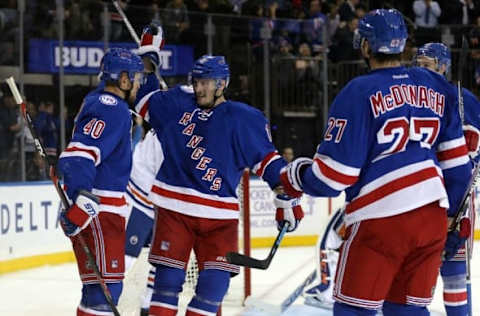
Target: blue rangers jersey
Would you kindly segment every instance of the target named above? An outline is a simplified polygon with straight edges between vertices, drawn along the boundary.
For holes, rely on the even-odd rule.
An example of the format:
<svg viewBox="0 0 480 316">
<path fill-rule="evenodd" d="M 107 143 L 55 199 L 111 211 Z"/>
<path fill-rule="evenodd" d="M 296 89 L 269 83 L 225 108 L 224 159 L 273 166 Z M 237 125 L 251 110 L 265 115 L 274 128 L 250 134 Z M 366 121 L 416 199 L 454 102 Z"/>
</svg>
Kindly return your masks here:
<svg viewBox="0 0 480 316">
<path fill-rule="evenodd" d="M 438 200 L 441 206 L 447 208 L 452 205 L 449 211 L 455 212 L 466 188 L 471 169 L 458 111 L 456 92 L 442 76 L 424 69 L 397 67 L 376 70 L 352 80 L 339 94 L 334 101 L 329 114 L 327 130 L 314 158 L 314 164 L 306 170 L 302 179 L 305 193 L 317 196 L 335 196 L 345 189 L 347 202 L 345 220 L 347 225 L 363 220 L 391 216 L 406 212 Z"/>
<path fill-rule="evenodd" d="M 279 184 L 279 170 L 287 164 L 273 146 L 267 121 L 261 112 L 243 103 L 228 101 L 222 103 L 212 109 L 206 110 L 197 107 L 192 87 L 178 86 L 168 91 L 153 91 L 141 98 L 136 107 L 137 112 L 149 122 L 156 132 L 164 152 L 164 160 L 152 186 L 149 199 L 157 206 L 188 215 L 206 218 L 227 219 L 238 218 L 239 207 L 236 194 L 236 188 L 240 180 L 243 169 L 249 167 L 273 188 Z"/>
<path fill-rule="evenodd" d="M 125 192 L 130 173 L 132 163 L 131 140 L 131 115 L 127 103 L 121 98 L 108 92 L 97 89 L 86 96 L 75 121 L 73 136 L 67 147 L 60 156 L 58 167 L 63 174 L 67 195 L 74 201 L 78 193 L 82 189 L 90 191 L 100 198 L 100 210 L 119 214 L 125 216 L 127 211 L 125 196 Z"/>
</svg>

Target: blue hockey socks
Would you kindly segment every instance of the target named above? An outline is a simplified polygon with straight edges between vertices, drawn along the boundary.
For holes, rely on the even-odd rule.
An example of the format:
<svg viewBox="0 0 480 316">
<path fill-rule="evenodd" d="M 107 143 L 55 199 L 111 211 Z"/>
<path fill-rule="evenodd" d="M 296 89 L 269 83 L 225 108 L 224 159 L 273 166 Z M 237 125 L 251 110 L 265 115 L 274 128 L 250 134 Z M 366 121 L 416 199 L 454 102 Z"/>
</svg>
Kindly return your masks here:
<svg viewBox="0 0 480 316">
<path fill-rule="evenodd" d="M 418 316 L 429 316 L 430 314 L 426 307 L 394 303 L 385 301 L 383 304 L 383 308 L 382 311 L 384 316 L 409 316 L 413 315 Z"/>
<path fill-rule="evenodd" d="M 154 289 L 150 305 L 149 315 L 176 315 L 178 307 L 179 294 L 182 290 L 182 286 L 185 279 L 185 271 L 181 269 L 169 267 L 162 265 L 157 265 L 154 284 Z"/>
<path fill-rule="evenodd" d="M 338 316 L 373 316 L 377 314 L 376 310 L 367 309 L 350 305 L 345 304 L 343 303 L 335 302 L 334 305 L 333 311 L 333 315 Z"/>
<path fill-rule="evenodd" d="M 441 274 L 443 281 L 443 296 L 445 308 L 447 316 L 463 316 L 468 315 L 467 286 L 466 288 L 466 261 L 443 261 L 441 268 Z"/>
<path fill-rule="evenodd" d="M 111 312 L 112 310 L 105 297 L 100 285 L 98 284 L 84 284 L 82 288 L 82 296 L 80 306 L 78 307 L 77 314 L 84 315 L 95 315 L 100 314 L 106 312 Z M 117 305 L 123 286 L 122 281 L 117 283 L 108 283 L 107 286 L 110 291 L 113 300 L 115 305 Z"/>
<path fill-rule="evenodd" d="M 196 288 L 195 295 L 188 306 L 186 316 L 191 316 L 204 315 L 207 313 L 216 313 L 228 289 L 230 281 L 230 272 L 213 269 L 207 269 L 200 272 Z"/>
</svg>

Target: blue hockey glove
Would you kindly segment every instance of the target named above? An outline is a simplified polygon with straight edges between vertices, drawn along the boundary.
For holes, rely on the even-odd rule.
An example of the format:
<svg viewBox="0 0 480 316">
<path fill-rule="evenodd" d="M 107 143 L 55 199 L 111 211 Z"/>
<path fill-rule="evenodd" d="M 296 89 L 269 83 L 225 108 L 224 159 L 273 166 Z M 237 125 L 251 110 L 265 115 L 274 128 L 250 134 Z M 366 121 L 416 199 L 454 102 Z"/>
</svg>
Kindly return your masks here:
<svg viewBox="0 0 480 316">
<path fill-rule="evenodd" d="M 301 178 L 305 169 L 312 165 L 313 161 L 309 158 L 300 157 L 294 160 L 281 170 L 280 175 L 281 184 L 282 184 L 284 192 L 288 195 L 295 198 L 299 198 L 302 194 L 303 191 Z"/>
<path fill-rule="evenodd" d="M 300 198 L 296 198 L 289 196 L 285 194 L 277 194 L 274 200 L 274 204 L 276 208 L 276 215 L 277 227 L 280 231 L 284 222 L 287 222 L 289 225 L 287 232 L 292 232 L 298 227 L 299 223 L 304 216 L 302 208 L 300 204 Z"/>
<path fill-rule="evenodd" d="M 448 261 L 456 254 L 461 247 L 463 247 L 466 241 L 470 237 L 471 229 L 471 223 L 469 218 L 465 217 L 461 219 L 457 229 L 448 232 L 444 252 L 444 259 Z"/>
<path fill-rule="evenodd" d="M 82 190 L 79 193 L 74 204 L 67 210 L 62 212 L 60 216 L 60 221 L 66 235 L 69 236 L 75 236 L 89 224 L 94 217 L 98 215 L 99 211 L 99 198 L 93 194 L 87 191 Z"/>
</svg>

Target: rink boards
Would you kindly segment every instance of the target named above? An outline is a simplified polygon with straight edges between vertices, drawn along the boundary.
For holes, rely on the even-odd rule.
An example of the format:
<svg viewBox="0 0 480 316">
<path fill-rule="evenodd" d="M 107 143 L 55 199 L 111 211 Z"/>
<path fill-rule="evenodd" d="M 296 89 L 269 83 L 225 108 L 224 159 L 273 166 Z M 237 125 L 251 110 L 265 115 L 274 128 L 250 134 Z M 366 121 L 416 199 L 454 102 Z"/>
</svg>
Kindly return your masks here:
<svg viewBox="0 0 480 316">
<path fill-rule="evenodd" d="M 0 274 L 30 268 L 47 264 L 54 264 L 74 261 L 69 240 L 64 236 L 58 221 L 58 215 L 60 211 L 60 202 L 54 188 L 50 182 L 33 182 L 35 183 L 4 184 L 0 185 Z M 273 205 L 273 194 L 266 183 L 258 179 L 251 179 L 250 184 L 250 212 L 251 244 L 253 248 L 264 247 L 270 247 L 277 233 L 275 219 L 275 209 Z M 302 201 L 305 217 L 298 229 L 285 237 L 282 246 L 293 246 L 312 245 L 316 243 L 319 233 L 323 231 L 332 212 L 343 204 L 344 200 L 343 195 L 335 199 L 304 197 Z M 476 229 L 476 238 L 480 235 Z"/>
</svg>

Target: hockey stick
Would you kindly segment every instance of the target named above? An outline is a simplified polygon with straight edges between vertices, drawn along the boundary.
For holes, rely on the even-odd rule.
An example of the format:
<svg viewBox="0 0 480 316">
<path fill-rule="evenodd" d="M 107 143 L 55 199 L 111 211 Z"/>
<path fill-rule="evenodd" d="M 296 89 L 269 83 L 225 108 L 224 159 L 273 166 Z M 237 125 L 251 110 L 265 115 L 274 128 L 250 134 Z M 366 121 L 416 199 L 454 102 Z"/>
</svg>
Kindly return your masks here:
<svg viewBox="0 0 480 316">
<path fill-rule="evenodd" d="M 117 11 L 120 15 L 131 36 L 136 43 L 140 46 L 140 38 L 139 38 L 123 10 L 119 4 L 117 0 L 112 0 L 113 4 Z M 162 90 L 167 90 L 168 86 L 162 77 L 159 72 L 159 67 L 157 67 L 156 72 L 156 74 L 159 80 Z"/>
<path fill-rule="evenodd" d="M 269 315 L 279 315 L 286 311 L 296 300 L 302 293 L 306 287 L 314 281 L 317 273 L 315 268 L 306 278 L 288 297 L 283 300 L 280 306 L 268 303 L 254 297 L 250 296 L 245 300 L 245 305 L 248 310 L 260 311 Z"/>
<path fill-rule="evenodd" d="M 311 272 L 303 282 L 285 299 L 284 300 L 281 305 L 281 311 L 284 312 L 303 292 L 305 288 L 315 280 L 317 273 L 316 268 L 315 270 Z"/>
<path fill-rule="evenodd" d="M 462 124 L 463 126 L 465 122 L 464 113 L 464 105 L 463 90 L 461 85 L 461 81 L 464 67 L 466 62 L 468 51 L 468 42 L 464 36 L 462 36 L 462 49 L 460 55 L 457 76 L 457 89 L 459 108 L 459 112 Z M 479 163 L 477 163 L 472 174 L 467 191 L 465 193 L 460 207 L 455 215 L 450 228 L 451 230 L 456 229 L 463 215 L 466 214 L 469 200 L 477 183 L 480 169 L 479 167 Z M 472 297 L 471 282 L 470 259 L 470 253 L 467 240 L 465 244 L 466 266 L 466 277 L 467 299 L 468 316 L 472 316 Z"/>
<path fill-rule="evenodd" d="M 50 169 L 49 175 L 62 202 L 66 210 L 70 207 L 68 200 L 60 184 L 57 176 L 55 172 L 55 168 L 53 163 L 49 157 L 46 154 L 45 148 L 37 135 L 30 115 L 26 109 L 26 105 L 23 101 L 23 99 L 19 92 L 13 77 L 10 77 L 5 80 L 9 87 L 14 97 L 16 102 L 20 107 L 21 113 L 34 140 L 36 150 L 39 154 L 47 163 Z M 81 233 L 75 237 L 79 242 L 85 253 L 87 258 L 88 264 L 92 266 L 94 271 L 95 276 L 100 285 L 104 295 L 115 316 L 120 316 L 120 315 L 113 301 L 111 294 L 102 277 L 94 258 Z"/>
<path fill-rule="evenodd" d="M 233 252 L 227 253 L 226 258 L 228 262 L 236 265 L 243 266 L 251 268 L 262 269 L 264 270 L 268 268 L 287 230 L 289 225 L 286 221 L 282 227 L 278 234 L 272 247 L 271 247 L 269 255 L 263 260 L 256 259 L 239 253 Z"/>
</svg>

